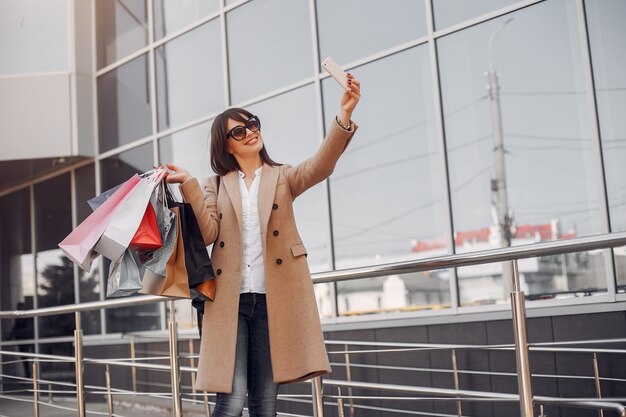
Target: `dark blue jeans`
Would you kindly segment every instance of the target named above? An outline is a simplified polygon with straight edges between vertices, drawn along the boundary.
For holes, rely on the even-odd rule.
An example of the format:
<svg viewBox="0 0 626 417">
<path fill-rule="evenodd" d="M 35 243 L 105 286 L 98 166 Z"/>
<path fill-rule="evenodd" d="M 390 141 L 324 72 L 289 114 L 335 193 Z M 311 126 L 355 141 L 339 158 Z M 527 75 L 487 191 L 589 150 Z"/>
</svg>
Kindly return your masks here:
<svg viewBox="0 0 626 417">
<path fill-rule="evenodd" d="M 240 296 L 233 390 L 232 394 L 218 393 L 215 408 L 211 417 L 238 417 L 242 415 L 246 397 L 248 391 L 248 409 L 251 417 L 276 417 L 276 400 L 278 392 L 278 384 L 274 383 L 271 364 L 266 299 L 265 294 L 253 293 L 244 293 Z"/>
</svg>

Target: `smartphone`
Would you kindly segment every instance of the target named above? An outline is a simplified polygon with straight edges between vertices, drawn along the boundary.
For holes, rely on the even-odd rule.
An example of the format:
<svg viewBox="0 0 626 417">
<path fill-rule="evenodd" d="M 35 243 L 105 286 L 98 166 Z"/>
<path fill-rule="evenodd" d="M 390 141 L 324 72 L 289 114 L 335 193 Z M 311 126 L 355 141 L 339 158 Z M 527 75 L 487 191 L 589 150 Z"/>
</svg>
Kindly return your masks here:
<svg viewBox="0 0 626 417">
<path fill-rule="evenodd" d="M 338 65 L 331 57 L 327 57 L 322 63 L 322 65 L 327 72 L 347 91 L 351 91 L 348 85 L 348 79 L 347 75 Z"/>
</svg>

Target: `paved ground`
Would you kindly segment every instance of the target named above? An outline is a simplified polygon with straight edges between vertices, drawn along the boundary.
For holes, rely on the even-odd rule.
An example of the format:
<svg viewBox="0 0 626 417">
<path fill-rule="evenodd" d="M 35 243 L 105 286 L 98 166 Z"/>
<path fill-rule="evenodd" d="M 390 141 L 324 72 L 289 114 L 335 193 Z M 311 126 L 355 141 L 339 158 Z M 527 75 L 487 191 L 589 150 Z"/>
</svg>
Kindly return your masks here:
<svg viewBox="0 0 626 417">
<path fill-rule="evenodd" d="M 154 398 L 133 397 L 125 400 L 114 400 L 114 415 L 120 417 L 173 417 L 172 404 L 170 400 Z M 31 398 L 25 397 L 9 396 L 0 399 L 0 417 L 29 417 L 34 416 L 34 405 Z M 64 417 L 77 416 L 75 400 L 63 399 L 56 399 L 50 404 L 47 399 L 40 402 L 39 411 L 39 417 Z M 207 417 L 202 405 L 183 403 L 183 417 Z M 88 403 L 86 406 L 87 416 L 108 416 L 108 409 L 106 403 Z"/>
</svg>

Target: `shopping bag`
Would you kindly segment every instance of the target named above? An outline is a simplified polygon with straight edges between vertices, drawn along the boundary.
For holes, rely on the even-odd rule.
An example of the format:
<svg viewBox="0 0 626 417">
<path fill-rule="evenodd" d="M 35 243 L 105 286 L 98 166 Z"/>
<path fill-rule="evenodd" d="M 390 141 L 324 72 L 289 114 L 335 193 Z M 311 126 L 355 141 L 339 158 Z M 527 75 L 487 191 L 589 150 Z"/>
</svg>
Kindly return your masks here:
<svg viewBox="0 0 626 417">
<path fill-rule="evenodd" d="M 190 298 L 187 273 L 185 262 L 185 254 L 184 245 L 182 237 L 182 229 L 179 209 L 176 207 L 170 207 L 170 210 L 176 214 L 176 223 L 177 227 L 176 240 L 176 247 L 169 259 L 166 265 L 166 275 L 161 295 L 166 296 L 180 298 Z"/>
<path fill-rule="evenodd" d="M 206 301 L 214 301 L 215 290 L 214 275 L 211 261 L 206 248 L 203 237 L 192 207 L 189 203 L 182 202 L 176 202 L 168 188 L 165 188 L 166 193 L 167 203 L 169 207 L 178 207 L 181 229 L 182 238 L 185 250 L 185 263 L 188 279 L 188 284 L 192 298 L 197 298 Z"/>
<path fill-rule="evenodd" d="M 176 215 L 171 212 L 170 224 L 167 228 L 168 232 L 162 247 L 154 251 L 151 259 L 144 264 L 144 272 L 142 276 L 142 289 L 138 292 L 145 294 L 161 295 L 160 292 L 163 287 L 166 274 L 167 274 L 166 267 L 168 261 L 175 249 L 177 241 L 177 230 Z"/>
<path fill-rule="evenodd" d="M 91 207 L 92 211 L 94 211 L 101 205 L 119 189 L 123 184 L 124 183 L 122 183 L 108 190 L 93 198 L 89 200 L 88 201 L 89 206 Z"/>
<path fill-rule="evenodd" d="M 149 201 L 138 228 L 135 233 L 130 242 L 130 250 L 155 250 L 163 245 L 160 232 L 157 223 L 155 211 L 151 203 Z"/>
<path fill-rule="evenodd" d="M 157 223 L 155 211 L 153 205 L 149 204 L 146 208 L 144 215 L 138 228 L 130 243 L 131 250 L 148 251 L 154 250 L 162 246 L 162 238 Z M 95 210 L 124 184 L 121 184 L 112 188 L 89 200 L 88 203 L 93 210 Z"/>
<path fill-rule="evenodd" d="M 128 180 L 90 215 L 67 236 L 58 246 L 65 254 L 70 259 L 85 271 L 90 272 L 92 262 L 98 255 L 93 251 L 94 247 L 104 232 L 115 214 L 132 191 L 141 181 L 139 175 L 135 175 Z"/>
<path fill-rule="evenodd" d="M 126 250 L 120 258 L 111 264 L 107 284 L 107 297 L 118 297 L 132 295 L 142 288 L 140 276 L 140 269 L 135 258 L 130 250 Z"/>
<path fill-rule="evenodd" d="M 174 246 L 171 254 L 167 260 L 165 267 L 165 277 L 159 280 L 160 275 L 155 274 L 149 267 L 144 272 L 144 288 L 139 292 L 147 294 L 159 295 L 174 298 L 190 298 L 187 273 L 185 265 L 185 257 L 184 246 L 181 233 L 181 228 L 179 210 L 177 207 L 169 208 L 175 215 L 175 220 L 176 224 L 171 228 L 170 233 L 174 240 Z"/>
<path fill-rule="evenodd" d="M 164 175 L 165 170 L 160 169 L 147 178 L 143 178 L 124 202 L 120 204 L 119 209 L 113 217 L 102 234 L 95 247 L 96 251 L 111 260 L 117 260 L 130 245 L 130 243 L 135 234 L 144 215 L 152 193 L 154 189 Z"/>
</svg>

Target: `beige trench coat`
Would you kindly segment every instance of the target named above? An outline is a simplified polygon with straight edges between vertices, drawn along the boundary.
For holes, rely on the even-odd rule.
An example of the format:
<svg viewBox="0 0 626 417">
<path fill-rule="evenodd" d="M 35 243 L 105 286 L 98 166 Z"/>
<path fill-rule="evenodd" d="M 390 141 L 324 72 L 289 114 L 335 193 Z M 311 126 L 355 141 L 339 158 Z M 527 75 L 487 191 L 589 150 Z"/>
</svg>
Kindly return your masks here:
<svg viewBox="0 0 626 417">
<path fill-rule="evenodd" d="M 315 155 L 296 166 L 285 165 L 277 167 L 263 166 L 260 181 L 258 206 L 264 259 L 271 359 L 274 382 L 281 384 L 306 380 L 331 371 L 324 343 L 315 296 L 306 257 L 307 252 L 297 230 L 292 205 L 295 198 L 311 187 L 327 178 L 333 171 L 337 161 L 352 138 L 357 127 L 354 123 L 351 133 L 346 131 L 333 122 L 329 132 Z M 237 171 L 233 171 L 223 176 L 218 199 L 216 194 L 217 176 L 208 177 L 203 191 L 196 179 L 190 179 L 181 185 L 181 191 L 186 201 L 192 205 L 207 245 L 214 243 L 211 257 L 216 275 L 216 301 L 205 303 L 205 309 L 196 388 L 203 391 L 231 393 L 233 384 L 243 248 L 242 243 L 242 210 Z"/>
</svg>

